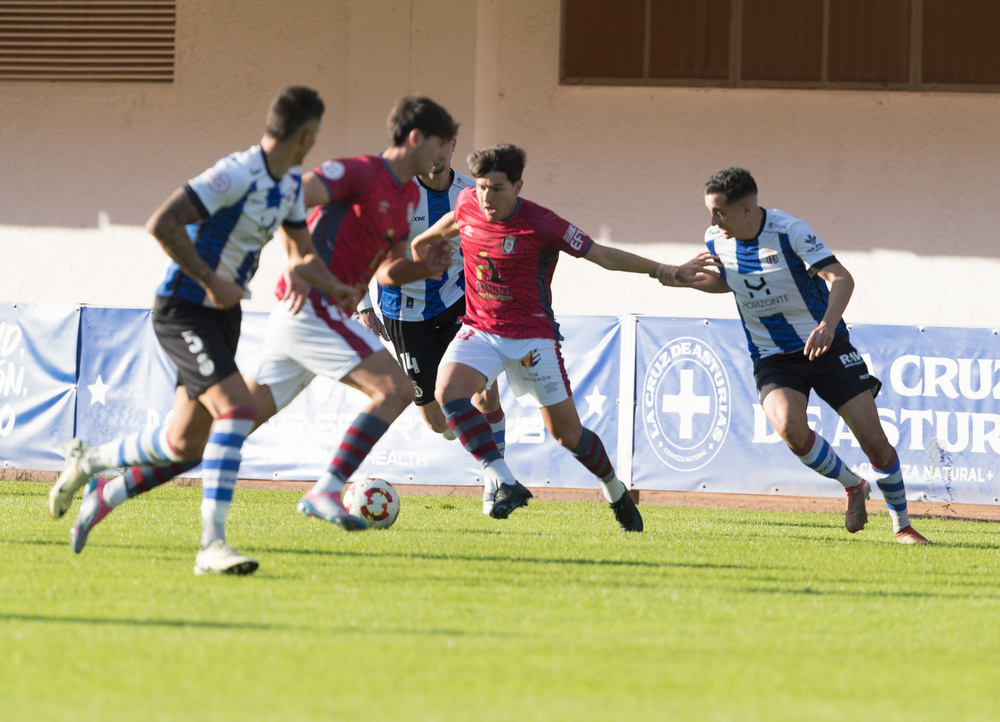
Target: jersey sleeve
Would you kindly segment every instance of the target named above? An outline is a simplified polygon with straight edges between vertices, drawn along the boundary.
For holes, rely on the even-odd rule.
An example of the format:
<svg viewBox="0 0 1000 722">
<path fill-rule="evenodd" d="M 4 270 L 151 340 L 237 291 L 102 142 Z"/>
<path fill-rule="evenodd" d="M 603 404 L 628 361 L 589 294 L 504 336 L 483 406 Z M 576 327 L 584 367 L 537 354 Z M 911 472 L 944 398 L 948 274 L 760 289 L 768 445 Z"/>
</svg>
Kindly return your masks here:
<svg viewBox="0 0 1000 722">
<path fill-rule="evenodd" d="M 816 235 L 806 222 L 801 220 L 796 220 L 789 229 L 789 234 L 792 248 L 795 253 L 805 264 L 810 271 L 815 271 L 836 261 L 834 255 Z"/>
<path fill-rule="evenodd" d="M 561 251 L 575 257 L 583 257 L 589 252 L 594 242 L 590 236 L 553 212 L 539 206 L 535 206 L 534 226 L 540 237 L 546 237 L 553 249 Z"/>
<path fill-rule="evenodd" d="M 192 201 L 196 199 L 206 216 L 210 216 L 225 208 L 231 207 L 240 201 L 248 192 L 250 184 L 250 174 L 245 166 L 237 162 L 233 156 L 228 156 L 219 160 L 215 165 L 187 182 L 185 189 Z"/>
<path fill-rule="evenodd" d="M 330 202 L 344 201 L 360 196 L 370 188 L 376 177 L 373 166 L 363 158 L 347 158 L 326 161 L 314 170 L 317 176 L 322 179 L 330 194 Z"/>
<path fill-rule="evenodd" d="M 304 201 L 304 193 L 300 169 L 296 168 L 292 176 L 297 184 L 295 201 L 291 209 L 283 223 L 283 226 L 291 228 L 303 228 L 307 227 L 306 219 L 307 219 Z"/>
</svg>

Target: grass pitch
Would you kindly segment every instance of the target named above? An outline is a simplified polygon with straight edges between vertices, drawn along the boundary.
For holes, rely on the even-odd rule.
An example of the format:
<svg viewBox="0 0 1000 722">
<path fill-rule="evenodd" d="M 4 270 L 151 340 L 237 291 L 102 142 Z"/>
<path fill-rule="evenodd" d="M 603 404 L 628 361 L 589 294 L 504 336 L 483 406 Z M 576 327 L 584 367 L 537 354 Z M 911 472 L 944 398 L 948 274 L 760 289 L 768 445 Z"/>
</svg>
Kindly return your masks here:
<svg viewBox="0 0 1000 722">
<path fill-rule="evenodd" d="M 918 519 L 916 525 L 935 545 L 906 548 L 895 543 L 886 514 L 873 515 L 866 530 L 850 536 L 840 516 L 643 506 L 645 533 L 622 535 L 604 505 L 535 501 L 503 522 L 482 516 L 477 499 L 404 496 L 400 519 L 391 530 L 349 534 L 295 513 L 296 493 L 239 490 L 230 515 L 230 541 L 237 550 L 258 556 L 262 568 L 250 578 L 196 577 L 191 573 L 198 540 L 200 488 L 159 488 L 119 508 L 94 531 L 82 556 L 70 552 L 67 533 L 79 503 L 58 523 L 46 517 L 47 484 L 0 482 L 0 714 L 6 720 L 700 720 L 990 720 L 1000 714 L 998 539 L 995 523 Z"/>
</svg>

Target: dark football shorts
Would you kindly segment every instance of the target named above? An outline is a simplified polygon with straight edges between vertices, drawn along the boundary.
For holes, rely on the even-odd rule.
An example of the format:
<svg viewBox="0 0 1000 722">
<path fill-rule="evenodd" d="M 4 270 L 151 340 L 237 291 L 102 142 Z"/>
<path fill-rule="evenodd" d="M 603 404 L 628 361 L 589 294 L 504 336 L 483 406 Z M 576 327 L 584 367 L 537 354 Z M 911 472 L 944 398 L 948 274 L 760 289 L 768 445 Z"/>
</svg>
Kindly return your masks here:
<svg viewBox="0 0 1000 722">
<path fill-rule="evenodd" d="M 808 397 L 812 389 L 835 410 L 862 392 L 869 391 L 877 397 L 882 383 L 871 374 L 860 354 L 851 344 L 846 334 L 838 334 L 834 339 L 832 346 L 825 354 L 811 361 L 801 352 L 768 356 L 754 363 L 754 373 L 760 401 L 769 393 L 776 388 L 789 388 L 799 391 Z"/>
<path fill-rule="evenodd" d="M 423 321 L 402 321 L 385 318 L 384 325 L 402 367 L 413 382 L 415 390 L 415 405 L 420 406 L 434 402 L 434 393 L 439 363 L 449 344 L 459 329 L 465 312 L 465 300 L 462 298 L 437 316 Z"/>
<path fill-rule="evenodd" d="M 242 313 L 239 304 L 226 310 L 209 308 L 186 301 L 157 296 L 152 315 L 154 333 L 168 356 L 177 366 L 177 386 L 184 386 L 190 399 L 194 400 L 210 388 L 238 371 L 235 358 L 240 333 Z"/>
</svg>

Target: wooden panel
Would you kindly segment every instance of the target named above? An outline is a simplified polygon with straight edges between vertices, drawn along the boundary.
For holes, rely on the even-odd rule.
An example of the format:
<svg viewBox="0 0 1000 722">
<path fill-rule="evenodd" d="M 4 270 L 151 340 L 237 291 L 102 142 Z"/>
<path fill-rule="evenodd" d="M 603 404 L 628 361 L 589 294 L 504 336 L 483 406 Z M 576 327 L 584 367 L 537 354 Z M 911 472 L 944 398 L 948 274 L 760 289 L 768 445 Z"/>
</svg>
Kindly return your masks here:
<svg viewBox="0 0 1000 722">
<path fill-rule="evenodd" d="M 985 84 L 1000 84 L 1000 2 L 996 0 L 923 0 L 924 10 L 923 22 L 922 83 Z"/>
<path fill-rule="evenodd" d="M 564 0 L 563 78 L 643 78 L 645 0 Z"/>
<path fill-rule="evenodd" d="M 652 0 L 650 17 L 650 77 L 665 79 L 727 79 L 729 75 L 730 43 L 730 22 L 731 0 Z"/>
<path fill-rule="evenodd" d="M 176 0 L 127 1 L 123 0 L 62 0 L 55 2 L 40 0 L 0 0 L 0 81 L 127 82 L 173 82 Z"/>
<path fill-rule="evenodd" d="M 742 26 L 741 80 L 798 81 L 821 81 L 822 68 L 823 0 L 743 0 Z"/>
<path fill-rule="evenodd" d="M 911 0 L 830 0 L 828 47 L 828 80 L 834 82 L 865 82 L 904 83 L 909 81 L 910 24 Z"/>
</svg>

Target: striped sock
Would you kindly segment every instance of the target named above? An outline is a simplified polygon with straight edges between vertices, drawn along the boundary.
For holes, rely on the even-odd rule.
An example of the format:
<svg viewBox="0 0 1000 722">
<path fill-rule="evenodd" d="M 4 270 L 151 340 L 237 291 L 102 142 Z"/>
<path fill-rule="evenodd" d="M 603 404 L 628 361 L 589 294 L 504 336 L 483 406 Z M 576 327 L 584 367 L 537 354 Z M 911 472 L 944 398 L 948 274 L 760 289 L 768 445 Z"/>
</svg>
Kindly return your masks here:
<svg viewBox="0 0 1000 722">
<path fill-rule="evenodd" d="M 89 475 L 108 469 L 119 467 L 144 466 L 165 466 L 175 462 L 184 462 L 185 458 L 172 448 L 167 438 L 167 424 L 154 427 L 150 427 L 141 431 L 88 450 L 81 461 L 81 471 Z"/>
<path fill-rule="evenodd" d="M 495 411 L 483 414 L 489 423 L 493 434 L 494 442 L 502 456 L 505 451 L 505 416 L 501 407 Z"/>
<path fill-rule="evenodd" d="M 215 418 L 203 454 L 203 474 L 202 478 L 203 494 L 201 509 L 203 529 L 201 543 L 203 549 L 216 540 L 225 540 L 225 521 L 237 482 L 242 446 L 253 427 L 256 411 L 253 405 L 243 405 L 231 409 Z"/>
<path fill-rule="evenodd" d="M 618 500 L 625 491 L 625 486 L 616 476 L 614 470 L 601 439 L 590 430 L 584 427 L 582 434 L 578 443 L 571 453 L 578 461 L 601 481 L 603 492 L 608 501 L 613 503 Z"/>
<path fill-rule="evenodd" d="M 792 449 L 802 463 L 822 475 L 840 482 L 845 489 L 853 487 L 864 481 L 847 466 L 823 437 L 810 430 L 809 436 L 803 449 L 798 450 Z"/>
<path fill-rule="evenodd" d="M 503 457 L 494 440 L 493 433 L 485 416 L 476 409 L 469 398 L 459 398 L 441 405 L 449 427 L 458 438 L 466 450 L 483 466 L 488 483 L 514 484 L 516 480 L 504 461 Z"/>
<path fill-rule="evenodd" d="M 888 465 L 884 468 L 880 468 L 872 464 L 872 468 L 876 475 L 876 483 L 883 495 L 893 522 L 894 533 L 910 525 L 906 499 L 905 485 L 903 481 L 900 463 L 895 448 Z"/>
<path fill-rule="evenodd" d="M 142 494 L 167 482 L 184 472 L 192 469 L 201 464 L 200 460 L 194 460 L 170 464 L 162 467 L 152 466 L 134 466 L 130 468 L 122 475 L 117 476 L 108 481 L 103 490 L 103 495 L 105 503 L 114 508 L 128 499 Z"/>
<path fill-rule="evenodd" d="M 348 429 L 326 472 L 319 478 L 309 493 L 325 493 L 340 492 L 344 486 L 367 456 L 373 447 L 389 428 L 389 423 L 370 413 L 362 412 L 357 416 Z"/>
</svg>

